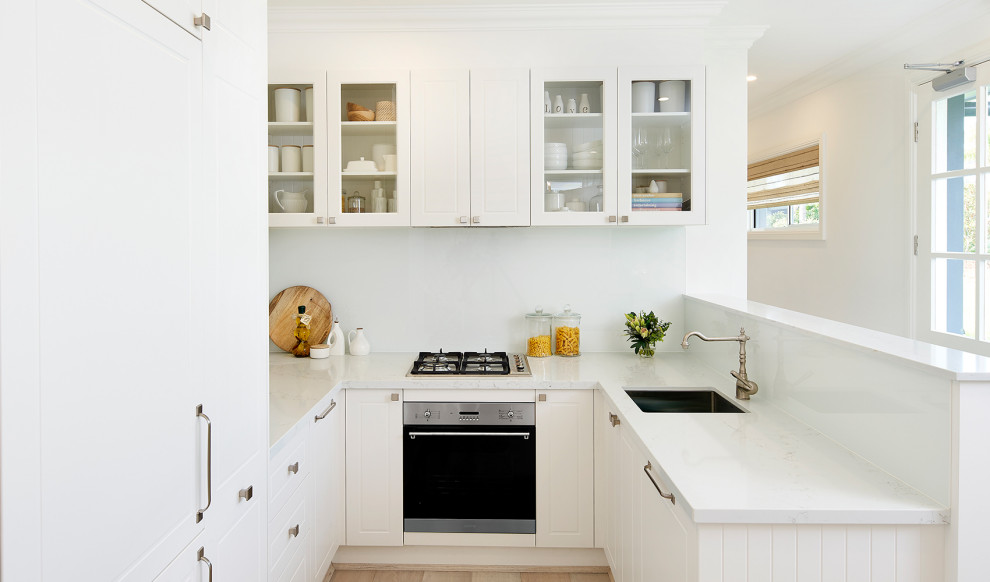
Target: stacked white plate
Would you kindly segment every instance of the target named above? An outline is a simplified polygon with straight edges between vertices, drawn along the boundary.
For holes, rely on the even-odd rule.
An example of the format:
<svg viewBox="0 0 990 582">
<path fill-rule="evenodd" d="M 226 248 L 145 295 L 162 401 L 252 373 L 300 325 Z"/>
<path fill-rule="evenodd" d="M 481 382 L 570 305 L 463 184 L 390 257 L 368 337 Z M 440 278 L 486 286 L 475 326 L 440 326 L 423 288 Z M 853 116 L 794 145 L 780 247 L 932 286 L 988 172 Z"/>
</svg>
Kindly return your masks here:
<svg viewBox="0 0 990 582">
<path fill-rule="evenodd" d="M 598 170 L 602 169 L 603 160 L 602 149 L 602 140 L 596 140 L 583 143 L 577 146 L 573 155 L 573 165 L 574 169 L 587 170 Z"/>
<path fill-rule="evenodd" d="M 545 143 L 544 150 L 544 166 L 545 170 L 563 170 L 567 168 L 568 158 L 567 143 Z"/>
</svg>

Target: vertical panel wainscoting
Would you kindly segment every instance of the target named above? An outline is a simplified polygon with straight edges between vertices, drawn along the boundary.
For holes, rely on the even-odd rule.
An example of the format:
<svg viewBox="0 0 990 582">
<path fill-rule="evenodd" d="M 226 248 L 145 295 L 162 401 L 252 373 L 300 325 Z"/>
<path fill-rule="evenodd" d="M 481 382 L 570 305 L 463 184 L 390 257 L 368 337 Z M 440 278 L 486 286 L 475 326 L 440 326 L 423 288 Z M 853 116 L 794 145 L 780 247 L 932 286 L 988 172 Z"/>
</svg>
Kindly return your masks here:
<svg viewBox="0 0 990 582">
<path fill-rule="evenodd" d="M 926 582 L 944 579 L 944 545 L 945 526 L 841 525 L 753 525 L 733 524 L 717 525 L 699 524 L 699 582 L 895 582 Z"/>
</svg>

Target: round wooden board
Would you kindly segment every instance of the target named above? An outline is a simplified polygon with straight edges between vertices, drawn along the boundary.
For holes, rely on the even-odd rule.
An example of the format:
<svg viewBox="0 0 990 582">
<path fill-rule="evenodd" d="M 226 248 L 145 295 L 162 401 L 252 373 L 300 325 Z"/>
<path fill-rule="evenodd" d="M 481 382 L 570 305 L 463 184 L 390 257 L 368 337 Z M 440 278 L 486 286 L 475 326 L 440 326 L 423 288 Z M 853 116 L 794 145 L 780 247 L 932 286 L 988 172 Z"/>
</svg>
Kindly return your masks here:
<svg viewBox="0 0 990 582">
<path fill-rule="evenodd" d="M 281 349 L 288 352 L 297 344 L 293 333 L 296 325 L 295 318 L 298 313 L 298 306 L 306 305 L 306 313 L 312 316 L 310 324 L 311 331 L 310 340 L 311 345 L 325 342 L 329 334 L 333 320 L 330 302 L 318 291 L 308 286 L 294 286 L 281 291 L 273 297 L 269 305 L 269 317 L 270 339 Z"/>
</svg>

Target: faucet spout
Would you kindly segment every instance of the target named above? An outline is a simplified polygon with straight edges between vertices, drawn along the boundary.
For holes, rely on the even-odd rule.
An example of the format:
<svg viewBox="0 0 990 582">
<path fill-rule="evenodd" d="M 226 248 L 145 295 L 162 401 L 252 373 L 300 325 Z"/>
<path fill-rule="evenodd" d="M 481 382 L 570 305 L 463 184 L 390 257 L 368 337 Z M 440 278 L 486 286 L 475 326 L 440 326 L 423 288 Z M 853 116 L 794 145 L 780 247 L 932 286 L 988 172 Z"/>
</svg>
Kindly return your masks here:
<svg viewBox="0 0 990 582">
<path fill-rule="evenodd" d="M 709 338 L 697 331 L 693 331 L 685 334 L 680 345 L 684 349 L 689 349 L 689 338 L 695 337 L 707 342 L 712 341 L 736 341 L 740 343 L 739 358 L 739 371 L 730 371 L 730 373 L 736 380 L 736 398 L 742 400 L 749 400 L 751 395 L 756 394 L 758 390 L 757 383 L 749 379 L 746 368 L 746 342 L 751 339 L 745 332 L 744 328 L 740 328 L 740 332 L 738 336 L 732 337 L 719 337 Z"/>
</svg>

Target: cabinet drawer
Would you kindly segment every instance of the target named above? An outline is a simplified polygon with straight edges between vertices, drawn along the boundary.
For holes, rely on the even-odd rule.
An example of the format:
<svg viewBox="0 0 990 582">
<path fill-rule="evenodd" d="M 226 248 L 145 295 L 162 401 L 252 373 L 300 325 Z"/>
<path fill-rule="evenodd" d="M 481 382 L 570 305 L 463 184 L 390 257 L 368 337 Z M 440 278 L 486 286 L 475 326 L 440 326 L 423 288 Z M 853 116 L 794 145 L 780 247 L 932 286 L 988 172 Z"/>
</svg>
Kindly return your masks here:
<svg viewBox="0 0 990 582">
<path fill-rule="evenodd" d="M 305 478 L 300 487 L 296 488 L 283 508 L 269 523 L 268 534 L 269 580 L 279 580 L 294 559 L 298 550 L 302 550 L 305 557 L 311 528 L 308 491 L 311 486 L 311 480 Z"/>
<path fill-rule="evenodd" d="M 277 579 L 277 582 L 308 582 L 310 577 L 308 571 L 308 560 L 306 560 L 306 549 L 303 544 L 298 546 L 295 550 L 282 573 Z"/>
<path fill-rule="evenodd" d="M 293 435 L 293 440 L 271 458 L 269 464 L 269 514 L 270 518 L 278 513 L 289 498 L 308 474 L 310 469 L 306 456 L 307 450 L 307 431 L 301 429 L 297 435 Z"/>
</svg>

